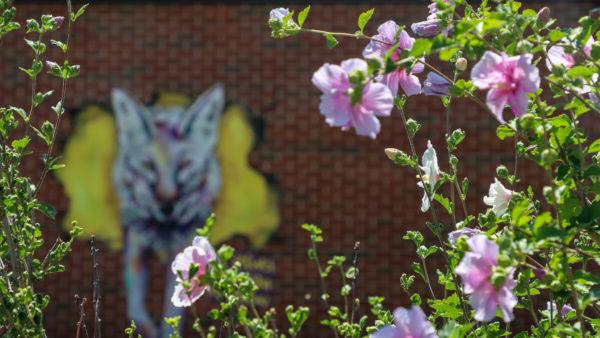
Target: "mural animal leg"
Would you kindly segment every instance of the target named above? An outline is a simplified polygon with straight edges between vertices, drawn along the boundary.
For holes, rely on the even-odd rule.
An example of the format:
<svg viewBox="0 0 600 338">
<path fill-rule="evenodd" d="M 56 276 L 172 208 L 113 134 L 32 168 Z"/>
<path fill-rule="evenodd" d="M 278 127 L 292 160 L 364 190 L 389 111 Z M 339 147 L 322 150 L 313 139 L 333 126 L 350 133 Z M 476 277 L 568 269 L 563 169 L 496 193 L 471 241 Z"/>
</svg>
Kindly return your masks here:
<svg viewBox="0 0 600 338">
<path fill-rule="evenodd" d="M 147 290 L 148 280 L 148 270 L 143 261 L 143 248 L 132 231 L 128 231 L 126 238 L 124 270 L 124 275 L 126 288 L 127 304 L 127 312 L 129 319 L 134 320 L 136 324 L 140 329 L 145 337 L 152 338 L 156 338 L 158 333 L 157 327 L 148 313 L 145 304 L 145 298 Z"/>
<path fill-rule="evenodd" d="M 176 276 L 172 273 L 170 265 L 167 267 L 165 283 L 164 298 L 163 314 L 165 318 L 177 316 L 183 316 L 179 324 L 178 330 L 180 333 L 182 324 L 185 318 L 183 317 L 184 308 L 177 307 L 173 306 L 171 301 L 176 283 Z M 161 322 L 161 338 L 168 338 L 172 332 L 172 330 L 165 322 Z M 177 253 L 170 253 L 168 262 L 172 262 L 176 254 Z"/>
</svg>

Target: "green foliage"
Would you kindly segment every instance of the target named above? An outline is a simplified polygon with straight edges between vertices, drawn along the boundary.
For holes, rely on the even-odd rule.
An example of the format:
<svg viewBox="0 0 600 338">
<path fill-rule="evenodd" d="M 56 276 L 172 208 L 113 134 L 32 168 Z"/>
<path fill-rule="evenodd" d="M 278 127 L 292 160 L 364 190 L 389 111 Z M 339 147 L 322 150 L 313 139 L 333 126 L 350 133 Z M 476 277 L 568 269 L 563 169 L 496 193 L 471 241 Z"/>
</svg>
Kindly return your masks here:
<svg viewBox="0 0 600 338">
<path fill-rule="evenodd" d="M 600 141 L 583 126 L 599 115 L 600 82 L 597 78 L 600 68 L 600 42 L 588 43 L 590 37 L 600 38 L 598 8 L 581 18 L 577 27 L 558 28 L 547 7 L 537 11 L 525 8 L 517 1 L 483 1 L 471 4 L 464 0 L 448 2 L 437 0 L 435 16 L 440 27 L 448 32 L 429 38 L 417 38 L 409 50 L 401 49 L 398 42 L 388 47 L 381 60 L 368 60 L 368 74 L 355 81 L 362 85 L 399 69 L 409 70 L 419 63 L 449 81 L 449 97 L 441 98 L 446 114 L 447 172 L 441 168 L 434 187 L 424 186 L 435 203 L 430 205 L 431 220 L 425 223 L 439 245 L 428 245 L 429 238 L 418 231 L 407 231 L 403 238 L 415 244 L 417 260 L 409 264 L 415 275 L 401 274 L 400 286 L 414 305 L 426 303 L 432 312 L 429 319 L 438 327 L 437 334 L 441 337 L 495 337 L 511 335 L 520 337 L 575 336 L 598 334 L 600 322 L 590 316 L 597 313 L 600 303 L 600 279 L 593 267 L 600 263 Z M 477 63 L 485 51 L 513 56 L 531 53 L 534 67 L 541 68 L 552 46 L 573 55 L 574 65 L 554 65 L 549 73 L 540 71 L 541 89 L 524 97 L 528 102 L 528 112 L 496 127 L 496 135 L 500 141 L 514 139 L 515 167 L 499 164 L 494 174 L 505 187 L 491 185 L 486 202 L 495 206 L 478 213 L 466 204 L 470 178 L 459 176 L 460 162 L 456 151 L 466 137 L 461 128 L 452 130 L 451 106 L 455 100 L 471 100 L 487 113 L 491 112 L 468 74 L 467 65 Z M 527 310 L 536 324 L 527 332 L 512 332 L 497 319 L 485 325 L 477 325 L 459 277 L 454 270 L 470 248 L 462 237 L 450 244 L 444 234 L 456 229 L 467 227 L 478 229 L 499 246 L 498 261 L 487 279 L 498 288 L 515 275 L 517 279 L 515 293 L 519 300 L 518 307 Z M 409 97 L 401 94 L 394 97 L 394 106 L 402 116 L 410 151 L 394 148 L 384 149 L 389 160 L 420 177 L 419 156 L 415 151 L 414 138 L 422 127 L 404 113 Z M 333 257 L 322 271 L 315 243 L 322 241 L 321 232 L 308 226 L 313 238 L 309 256 L 317 265 L 322 279 L 331 278 L 333 269 L 348 263 L 343 256 Z M 364 329 L 367 335 L 392 322 L 383 309 L 383 298 L 369 298 L 375 321 Z M 540 168 L 545 185 L 529 187 L 519 174 L 521 160 L 529 161 Z M 373 14 L 369 11 L 361 14 L 358 20 L 359 31 L 354 34 L 313 30 L 334 39 L 345 36 L 370 39 L 363 30 Z M 330 318 L 323 321 L 340 335 L 348 314 L 339 307 L 328 304 Z M 430 279 L 426 260 L 438 251 L 446 259 L 444 269 L 437 270 L 437 287 Z M 575 310 L 563 316 L 539 306 L 547 299 L 554 299 L 560 307 L 569 303 Z M 411 290 L 417 275 L 424 281 L 429 292 L 422 295 Z M 454 74 L 446 74 L 432 66 L 435 58 L 450 64 L 439 69 L 452 69 Z M 354 288 L 342 281 L 341 297 L 346 296 Z M 437 211 L 441 208 L 447 212 L 451 221 Z"/>
<path fill-rule="evenodd" d="M 74 240 L 83 230 L 75 224 L 69 234 L 68 239 L 58 238 L 48 251 L 41 250 L 44 243 L 39 216 L 43 215 L 53 222 L 56 216 L 56 209 L 49 204 L 38 200 L 38 194 L 48 171 L 61 168 L 52 154 L 60 119 L 53 121 L 44 120 L 34 124 L 30 118 L 42 104 L 52 98 L 53 91 L 37 92 L 37 80 L 41 75 L 48 44 L 44 38 L 46 34 L 61 29 L 63 18 L 45 14 L 38 19 L 30 19 L 26 21 L 26 37 L 24 41 L 30 48 L 33 55 L 30 67 L 21 69 L 32 82 L 28 89 L 32 91 L 29 111 L 19 107 L 0 107 L 0 189 L 1 193 L 0 266 L 0 316 L 3 333 L 11 337 L 45 337 L 43 313 L 50 300 L 49 296 L 34 290 L 34 284 L 44 279 L 47 275 L 64 271 L 65 267 L 60 263 L 70 251 Z M 5 35 L 15 30 L 20 29 L 21 25 L 14 21 L 16 12 L 10 1 L 0 0 L 0 45 Z M 69 64 L 66 58 L 62 66 L 58 68 L 60 75 L 61 98 L 53 105 L 61 114 L 65 95 L 65 81 L 77 77 L 79 66 Z M 21 173 L 21 164 L 25 157 L 33 155 L 41 157 L 43 168 L 41 179 L 35 181 Z M 42 153 L 31 148 L 31 130 L 48 146 Z M 60 46 L 61 50 L 67 51 L 67 41 L 51 40 L 53 45 Z M 66 28 L 70 33 L 70 22 Z"/>
</svg>

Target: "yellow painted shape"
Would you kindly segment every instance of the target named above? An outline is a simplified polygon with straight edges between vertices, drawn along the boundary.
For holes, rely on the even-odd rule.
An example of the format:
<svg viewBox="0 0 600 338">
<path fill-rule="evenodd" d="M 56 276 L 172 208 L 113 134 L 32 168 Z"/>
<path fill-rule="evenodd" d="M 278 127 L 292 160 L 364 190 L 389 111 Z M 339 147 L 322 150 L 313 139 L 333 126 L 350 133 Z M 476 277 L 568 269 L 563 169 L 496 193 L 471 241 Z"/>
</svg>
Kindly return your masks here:
<svg viewBox="0 0 600 338">
<path fill-rule="evenodd" d="M 63 221 L 64 228 L 70 229 L 72 221 L 76 220 L 83 229 L 83 235 L 88 237 L 93 235 L 109 244 L 112 249 L 122 249 L 122 230 L 120 224 L 120 217 L 117 197 L 112 184 L 112 168 L 116 153 L 116 130 L 115 121 L 112 115 L 99 107 L 91 106 L 82 111 L 75 119 L 75 128 L 66 145 L 63 154 L 66 167 L 57 171 L 58 178 L 63 183 L 65 191 L 70 200 L 69 210 Z"/>
<path fill-rule="evenodd" d="M 217 154 L 221 170 L 222 180 L 222 186 L 215 210 L 216 222 L 212 232 L 211 242 L 216 243 L 224 241 L 236 234 L 247 236 L 255 248 L 263 246 L 279 224 L 280 219 L 278 211 L 276 194 L 269 186 L 265 178 L 249 165 L 248 157 L 254 143 L 255 135 L 246 117 L 244 109 L 236 104 L 229 107 L 222 117 Z"/>
</svg>

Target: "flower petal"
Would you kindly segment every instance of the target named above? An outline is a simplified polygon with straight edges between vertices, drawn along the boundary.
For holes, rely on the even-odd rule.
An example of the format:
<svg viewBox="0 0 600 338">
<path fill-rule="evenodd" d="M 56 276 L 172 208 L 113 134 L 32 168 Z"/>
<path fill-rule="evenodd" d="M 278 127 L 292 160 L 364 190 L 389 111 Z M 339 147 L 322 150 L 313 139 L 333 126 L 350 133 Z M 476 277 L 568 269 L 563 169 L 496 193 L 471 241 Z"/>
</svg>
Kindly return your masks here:
<svg viewBox="0 0 600 338">
<path fill-rule="evenodd" d="M 400 86 L 403 90 L 407 96 L 418 95 L 421 91 L 421 85 L 418 77 L 411 74 L 407 75 L 406 70 L 400 70 L 398 76 L 398 82 Z"/>
<path fill-rule="evenodd" d="M 503 60 L 501 56 L 495 53 L 488 51 L 486 51 L 479 62 L 473 67 L 471 74 L 471 79 L 474 85 L 480 89 L 487 89 L 498 82 L 502 75 L 500 72 L 500 66 Z"/>
<path fill-rule="evenodd" d="M 367 136 L 374 139 L 379 132 L 381 127 L 379 121 L 375 115 L 368 113 L 355 111 L 354 114 L 353 123 L 357 134 L 363 136 Z"/>
<path fill-rule="evenodd" d="M 574 61 L 573 56 L 566 53 L 563 47 L 559 46 L 553 46 L 547 52 L 548 56 L 546 59 L 546 65 L 549 70 L 552 70 L 553 66 L 561 65 L 568 69 L 574 65 Z"/>
<path fill-rule="evenodd" d="M 363 59 L 357 58 L 352 58 L 341 62 L 341 69 L 348 74 L 353 71 L 356 70 L 362 71 L 366 74 L 368 71 L 368 67 L 367 63 Z"/>
<path fill-rule="evenodd" d="M 503 111 L 508 99 L 506 94 L 504 91 L 496 89 L 492 89 L 488 91 L 486 102 L 488 107 L 500 123 L 504 123 L 505 122 L 502 116 Z"/>
<path fill-rule="evenodd" d="M 337 65 L 328 64 L 324 64 L 314 73 L 312 79 L 312 83 L 320 90 L 325 94 L 331 94 L 336 92 L 345 91 L 349 88 L 349 83 L 347 75 L 341 67 Z"/>
<path fill-rule="evenodd" d="M 326 122 L 329 126 L 336 127 L 342 127 L 347 125 L 351 122 L 352 116 L 352 112 L 350 98 L 344 94 L 339 93 L 332 95 L 322 94 L 319 108 L 322 115 L 326 117 Z"/>
<path fill-rule="evenodd" d="M 373 114 L 379 116 L 389 116 L 393 107 L 393 96 L 389 88 L 383 84 L 379 83 L 370 83 L 365 86 L 363 90 L 363 94 L 361 104 L 364 109 L 371 112 Z"/>
</svg>

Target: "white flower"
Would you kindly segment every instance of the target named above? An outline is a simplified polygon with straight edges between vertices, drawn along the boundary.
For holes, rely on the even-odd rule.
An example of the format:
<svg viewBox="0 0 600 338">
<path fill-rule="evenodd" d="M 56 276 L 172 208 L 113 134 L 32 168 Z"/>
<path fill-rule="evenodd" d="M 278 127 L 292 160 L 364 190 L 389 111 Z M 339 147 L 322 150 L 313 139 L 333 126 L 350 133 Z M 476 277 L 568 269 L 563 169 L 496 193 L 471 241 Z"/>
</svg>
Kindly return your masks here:
<svg viewBox="0 0 600 338">
<path fill-rule="evenodd" d="M 495 177 L 495 182 L 490 185 L 488 196 L 484 196 L 483 200 L 485 204 L 491 207 L 495 215 L 499 217 L 505 214 L 507 210 L 510 201 L 512 197 L 513 191 L 505 188 L 499 180 Z"/>
<path fill-rule="evenodd" d="M 432 145 L 428 140 L 427 149 L 423 154 L 422 159 L 422 166 L 420 166 L 423 175 L 422 179 L 429 187 L 431 192 L 431 196 L 433 199 L 433 190 L 440 177 L 440 172 L 436 152 Z M 427 192 L 424 192 L 424 195 L 422 199 L 421 211 L 425 212 L 429 210 L 431 201 L 428 197 Z M 418 182 L 417 185 L 422 188 L 424 188 L 422 182 Z"/>
</svg>

